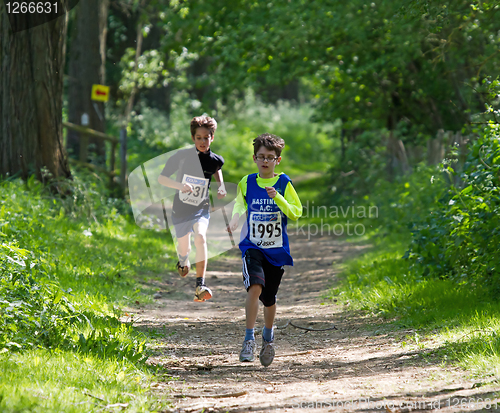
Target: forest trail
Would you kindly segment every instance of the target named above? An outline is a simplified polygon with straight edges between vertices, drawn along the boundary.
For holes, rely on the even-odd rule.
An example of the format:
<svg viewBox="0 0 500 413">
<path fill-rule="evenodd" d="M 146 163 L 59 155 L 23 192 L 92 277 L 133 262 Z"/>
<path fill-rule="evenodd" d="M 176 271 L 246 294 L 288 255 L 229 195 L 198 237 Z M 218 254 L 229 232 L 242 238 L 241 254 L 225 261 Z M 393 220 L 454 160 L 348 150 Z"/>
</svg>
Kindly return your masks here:
<svg viewBox="0 0 500 413">
<path fill-rule="evenodd" d="M 186 279 L 181 279 L 175 271 L 167 271 L 161 283 L 154 284 L 162 290 L 156 294 L 154 303 L 127 310 L 134 318 L 134 326 L 158 333 L 160 345 L 148 362 L 164 366 L 169 373 L 152 385 L 154 395 L 171 398 L 174 405 L 168 412 L 305 411 L 324 412 L 328 411 L 401 412 L 432 410 L 447 412 L 478 411 L 489 406 L 473 404 L 473 399 L 493 397 L 493 385 L 479 386 L 464 371 L 442 366 L 439 360 L 430 353 L 433 343 L 426 342 L 425 349 L 410 343 L 407 336 L 414 336 L 415 330 L 392 330 L 383 320 L 361 315 L 349 310 L 348 306 L 322 301 L 321 296 L 334 281 L 341 268 L 342 261 L 367 249 L 369 245 L 352 244 L 332 237 L 315 238 L 310 240 L 291 237 L 291 249 L 296 266 L 287 268 L 279 291 L 275 333 L 276 357 L 268 368 L 261 366 L 257 355 L 254 363 L 240 363 L 238 358 L 245 329 L 244 299 L 246 294 L 242 283 L 240 251 L 236 247 L 223 256 L 208 260 L 207 285 L 214 291 L 214 298 L 204 303 L 193 302 L 195 278 L 193 269 Z M 263 317 L 260 309 L 256 329 L 257 349 L 260 350 Z M 285 325 L 289 321 L 298 326 L 323 330 L 336 325 L 337 330 L 309 331 Z"/>
</svg>

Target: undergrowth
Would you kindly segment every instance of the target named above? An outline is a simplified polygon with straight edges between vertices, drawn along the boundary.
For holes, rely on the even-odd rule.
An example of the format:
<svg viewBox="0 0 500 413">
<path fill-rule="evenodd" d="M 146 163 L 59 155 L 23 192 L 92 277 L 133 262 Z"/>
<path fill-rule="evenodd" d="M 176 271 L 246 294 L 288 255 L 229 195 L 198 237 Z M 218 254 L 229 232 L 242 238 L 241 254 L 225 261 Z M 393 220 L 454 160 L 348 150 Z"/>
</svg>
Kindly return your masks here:
<svg viewBox="0 0 500 413">
<path fill-rule="evenodd" d="M 385 319 L 397 327 L 418 329 L 425 337 L 419 339 L 419 346 L 427 346 L 443 361 L 457 363 L 475 375 L 500 378 L 500 304 L 498 298 L 498 270 L 500 263 L 496 247 L 499 190 L 498 171 L 499 148 L 497 131 L 492 128 L 473 144 L 462 173 L 458 174 L 452 169 L 453 161 L 444 163 L 438 169 L 423 168 L 392 183 L 385 182 L 377 184 L 378 191 L 362 199 L 367 202 L 373 201 L 380 206 L 381 216 L 373 223 L 378 229 L 370 236 L 371 250 L 362 256 L 348 261 L 339 284 L 328 292 L 329 298 L 350 304 L 350 308 L 362 310 L 368 314 Z"/>
<path fill-rule="evenodd" d="M 0 185 L 0 366 L 3 384 L 0 388 L 0 411 L 90 411 L 106 403 L 118 402 L 137 407 L 136 411 L 149 411 L 157 401 L 148 401 L 145 393 L 153 372 L 145 363 L 149 355 L 148 338 L 120 319 L 123 314 L 121 307 L 128 303 L 148 302 L 153 288 L 148 286 L 173 259 L 174 251 L 172 241 L 166 233 L 142 230 L 135 225 L 128 212 L 129 207 L 124 201 L 109 198 L 104 185 L 97 177 L 78 170 L 61 197 L 32 179 L 25 182 L 19 180 L 3 181 Z M 99 393 L 99 399 L 86 395 L 86 391 Z M 119 396 L 123 392 L 131 393 L 128 397 Z"/>
</svg>

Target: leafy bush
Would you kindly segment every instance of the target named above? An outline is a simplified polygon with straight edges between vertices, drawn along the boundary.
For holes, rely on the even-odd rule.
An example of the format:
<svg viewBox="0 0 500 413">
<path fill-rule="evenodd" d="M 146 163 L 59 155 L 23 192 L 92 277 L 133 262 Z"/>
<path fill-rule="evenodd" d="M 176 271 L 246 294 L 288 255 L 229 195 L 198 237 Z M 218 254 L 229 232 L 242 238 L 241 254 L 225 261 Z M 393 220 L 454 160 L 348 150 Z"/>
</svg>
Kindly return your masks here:
<svg viewBox="0 0 500 413">
<path fill-rule="evenodd" d="M 460 175 L 460 186 L 452 184 L 439 203 L 439 208 L 432 213 L 422 222 L 414 225 L 413 230 L 414 237 L 409 250 L 406 255 L 411 261 L 415 271 L 441 278 L 446 277 L 471 285 L 475 283 L 487 283 L 496 294 L 500 289 L 500 257 L 497 252 L 500 239 L 500 199 L 499 195 L 500 153 L 499 132 L 497 128 L 488 130 L 473 144 L 462 173 Z M 450 165 L 442 165 L 454 182 L 457 174 Z"/>
<path fill-rule="evenodd" d="M 37 282 L 33 277 L 33 272 L 37 276 L 39 272 L 38 267 L 42 267 L 41 263 L 28 250 L 21 249 L 14 245 L 2 244 L 0 248 L 0 312 L 2 316 L 0 320 L 0 348 L 22 348 L 40 345 L 47 347 L 57 346 L 67 340 L 65 324 L 74 316 L 76 311 L 71 303 L 63 296 L 64 292 L 55 282 L 48 280 Z"/>
<path fill-rule="evenodd" d="M 442 173 L 435 167 L 431 167 L 419 163 L 411 174 L 396 177 L 393 182 L 380 178 L 371 184 L 372 188 L 368 193 L 355 195 L 347 193 L 339 193 L 338 188 L 335 192 L 329 191 L 323 191 L 320 195 L 319 203 L 332 209 L 336 207 L 339 213 L 333 217 L 324 218 L 336 224 L 347 221 L 351 224 L 356 225 L 360 224 L 364 226 L 367 232 L 385 236 L 391 233 L 398 233 L 405 234 L 409 243 L 411 237 L 410 228 L 416 221 L 421 220 L 438 207 L 438 202 L 447 188 L 446 180 Z"/>
<path fill-rule="evenodd" d="M 131 335 L 132 331 L 118 321 L 116 317 L 86 311 L 85 306 L 71 301 L 71 290 L 64 291 L 54 279 L 46 271 L 43 258 L 37 257 L 35 253 L 20 248 L 13 244 L 0 244 L 0 349 L 8 349 L 12 350 L 41 347 L 53 349 L 70 349 L 83 352 L 89 352 L 102 356 L 110 356 L 127 359 L 134 362 L 145 359 L 144 342 L 135 338 L 123 343 L 123 333 Z"/>
<path fill-rule="evenodd" d="M 406 172 L 398 159 L 388 155 L 388 139 L 391 133 L 393 139 L 402 141 L 406 149 L 409 164 L 414 169 L 423 167 L 418 163 L 422 162 L 423 149 L 426 137 L 417 127 L 413 127 L 406 122 L 400 121 L 390 133 L 387 129 L 360 130 L 358 129 L 345 131 L 344 143 L 345 147 L 343 156 L 338 153 L 336 162 L 331 167 L 329 172 L 334 192 L 333 197 L 337 202 L 341 202 L 369 194 L 375 194 L 378 184 L 383 181 L 403 179 Z"/>
<path fill-rule="evenodd" d="M 437 206 L 438 201 L 446 190 L 447 186 L 446 182 L 442 174 L 438 171 L 436 167 L 431 167 L 419 163 L 411 174 L 398 177 L 392 183 L 382 179 L 373 184 L 374 192 L 364 197 L 374 205 L 379 206 L 379 226 L 385 230 L 397 232 L 402 230 L 406 231 L 412 226 L 414 222 L 422 219 L 430 214 Z"/>
</svg>

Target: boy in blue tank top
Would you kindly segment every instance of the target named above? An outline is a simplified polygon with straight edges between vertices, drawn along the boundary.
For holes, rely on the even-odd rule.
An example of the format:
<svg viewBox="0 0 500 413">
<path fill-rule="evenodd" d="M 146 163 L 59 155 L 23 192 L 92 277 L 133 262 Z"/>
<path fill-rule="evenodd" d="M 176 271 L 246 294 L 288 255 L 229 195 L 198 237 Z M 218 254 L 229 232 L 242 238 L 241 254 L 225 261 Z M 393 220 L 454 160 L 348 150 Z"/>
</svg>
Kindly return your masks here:
<svg viewBox="0 0 500 413">
<path fill-rule="evenodd" d="M 238 183 L 238 194 L 233 211 L 233 216 L 226 230 L 232 232 L 237 228 L 239 217 L 246 213 L 246 226 L 242 230 L 239 246 L 242 253 L 243 269 L 243 280 L 247 293 L 245 308 L 246 312 L 246 332 L 239 358 L 241 362 L 250 362 L 254 360 L 255 344 L 254 330 L 258 312 L 259 300 L 264 304 L 264 325 L 262 337 L 262 345 L 259 358 L 262 365 L 269 367 L 275 356 L 273 326 L 276 313 L 276 296 L 284 271 L 284 265 L 293 265 L 287 234 L 287 219 L 297 220 L 302 214 L 302 205 L 289 177 L 285 173 L 275 174 L 275 168 L 281 161 L 281 152 L 285 145 L 284 140 L 275 135 L 266 133 L 259 136 L 253 141 L 254 149 L 253 159 L 257 165 L 258 173 L 247 175 Z"/>
</svg>

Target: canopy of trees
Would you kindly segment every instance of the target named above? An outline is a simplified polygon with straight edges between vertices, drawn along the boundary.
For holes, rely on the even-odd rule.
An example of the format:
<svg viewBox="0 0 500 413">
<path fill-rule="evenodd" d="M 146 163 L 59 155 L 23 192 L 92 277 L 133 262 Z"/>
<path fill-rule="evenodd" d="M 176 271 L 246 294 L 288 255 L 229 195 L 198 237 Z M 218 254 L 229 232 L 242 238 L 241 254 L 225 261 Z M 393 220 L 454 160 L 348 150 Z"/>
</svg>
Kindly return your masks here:
<svg viewBox="0 0 500 413">
<path fill-rule="evenodd" d="M 500 23 L 498 2 L 456 0 L 395 2 L 354 0 L 347 3 L 329 0 L 319 2 L 278 0 L 269 2 L 237 1 L 122 0 L 111 2 L 101 2 L 99 7 L 75 7 L 69 15 L 69 31 L 58 29 L 60 37 L 67 38 L 66 62 L 68 102 L 70 122 L 79 123 L 82 113 L 89 113 L 92 128 L 105 131 L 105 117 L 112 116 L 115 124 L 122 125 L 130 120 L 130 114 L 144 105 L 156 108 L 169 116 L 174 97 L 179 96 L 193 100 L 192 113 L 203 111 L 218 116 L 249 88 L 267 102 L 275 102 L 280 99 L 313 103 L 316 110 L 312 120 L 327 121 L 341 120 L 348 142 L 365 130 L 389 130 L 405 141 L 421 143 L 441 130 L 459 131 L 465 126 L 491 119 L 496 114 L 488 107 L 494 102 L 487 89 L 499 70 L 499 37 Z M 111 88 L 112 101 L 106 108 L 91 104 L 89 87 L 95 82 L 106 82 Z M 12 53 L 4 40 L 2 63 L 4 79 Z M 73 152 L 78 152 L 77 136 L 70 135 L 67 141 Z M 63 90 L 59 87 L 55 101 L 61 101 Z M 62 42 L 51 45 L 64 53 Z M 102 146 L 96 150 L 101 159 L 104 151 Z M 7 21 L 5 16 L 2 30 L 6 33 Z M 12 76 L 24 76 L 22 71 Z M 38 82 L 35 91 L 43 86 Z"/>
</svg>

